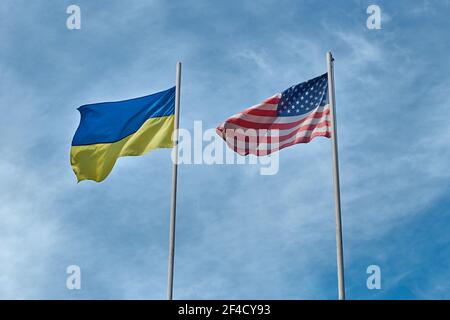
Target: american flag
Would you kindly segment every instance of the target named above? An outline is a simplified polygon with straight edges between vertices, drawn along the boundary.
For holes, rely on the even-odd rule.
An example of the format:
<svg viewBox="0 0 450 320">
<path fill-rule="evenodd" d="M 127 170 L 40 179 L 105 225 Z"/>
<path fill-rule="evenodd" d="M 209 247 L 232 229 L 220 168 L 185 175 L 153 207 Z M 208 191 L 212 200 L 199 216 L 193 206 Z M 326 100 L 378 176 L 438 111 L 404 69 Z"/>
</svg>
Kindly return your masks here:
<svg viewBox="0 0 450 320">
<path fill-rule="evenodd" d="M 317 136 L 331 137 L 331 127 L 330 110 L 328 100 L 328 90 L 327 73 L 318 77 L 291 87 L 282 92 L 271 97 L 259 104 L 251 107 L 229 118 L 216 129 L 218 135 L 222 137 L 230 148 L 241 155 L 253 154 L 259 156 L 264 156 L 292 145 L 300 143 L 307 143 Z"/>
</svg>

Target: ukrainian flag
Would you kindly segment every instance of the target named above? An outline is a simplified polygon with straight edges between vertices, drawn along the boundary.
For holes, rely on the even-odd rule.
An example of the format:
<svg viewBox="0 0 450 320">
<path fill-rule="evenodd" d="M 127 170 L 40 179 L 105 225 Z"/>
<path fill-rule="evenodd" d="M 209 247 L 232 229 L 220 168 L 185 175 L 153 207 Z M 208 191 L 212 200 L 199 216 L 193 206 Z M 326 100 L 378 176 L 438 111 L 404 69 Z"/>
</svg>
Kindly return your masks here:
<svg viewBox="0 0 450 320">
<path fill-rule="evenodd" d="M 80 123 L 72 142 L 70 158 L 72 167 L 79 181 L 86 180 L 93 180 L 99 182 L 105 179 L 111 171 L 117 159 L 124 156 L 137 156 L 142 155 L 156 148 L 170 148 L 174 146 L 171 138 L 174 128 L 174 115 L 175 87 L 167 90 L 143 97 L 122 101 L 84 105 L 78 108 L 81 115 Z"/>
</svg>

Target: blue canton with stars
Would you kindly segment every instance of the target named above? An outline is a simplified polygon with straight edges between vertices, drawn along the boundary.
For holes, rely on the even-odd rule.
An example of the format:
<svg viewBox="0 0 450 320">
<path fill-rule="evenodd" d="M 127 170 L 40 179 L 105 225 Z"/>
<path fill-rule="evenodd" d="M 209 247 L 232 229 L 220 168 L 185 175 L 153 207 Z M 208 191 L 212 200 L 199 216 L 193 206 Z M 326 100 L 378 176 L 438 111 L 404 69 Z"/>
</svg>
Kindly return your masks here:
<svg viewBox="0 0 450 320">
<path fill-rule="evenodd" d="M 310 80 L 291 87 L 283 92 L 277 108 L 277 116 L 296 116 L 305 114 L 320 106 L 324 106 L 328 103 L 327 99 L 328 93 L 327 72 L 325 74 Z"/>
</svg>

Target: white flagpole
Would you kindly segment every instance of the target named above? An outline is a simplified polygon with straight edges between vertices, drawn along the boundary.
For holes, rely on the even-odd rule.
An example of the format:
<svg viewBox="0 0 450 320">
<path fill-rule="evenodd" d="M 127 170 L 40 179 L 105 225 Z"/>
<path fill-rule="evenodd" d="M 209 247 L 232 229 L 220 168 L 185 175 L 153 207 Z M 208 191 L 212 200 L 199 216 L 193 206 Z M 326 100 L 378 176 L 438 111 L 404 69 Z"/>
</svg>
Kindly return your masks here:
<svg viewBox="0 0 450 320">
<path fill-rule="evenodd" d="M 169 242 L 168 271 L 167 296 L 168 301 L 173 299 L 173 288 L 174 266 L 175 233 L 176 210 L 177 180 L 178 156 L 178 135 L 179 119 L 180 97 L 181 73 L 181 62 L 178 62 L 176 66 L 176 84 L 175 101 L 174 124 L 174 151 L 173 149 L 174 154 L 172 170 L 172 189 L 171 200 L 170 219 Z"/>
<path fill-rule="evenodd" d="M 339 295 L 339 300 L 345 300 L 344 266 L 343 255 L 342 225 L 341 216 L 340 184 L 339 175 L 338 150 L 336 122 L 335 101 L 334 78 L 334 59 L 331 52 L 327 52 L 328 89 L 328 94 L 331 114 L 332 128 L 333 173 L 334 177 L 334 196 L 335 204 L 336 226 L 336 236 L 337 258 L 338 289 Z"/>
</svg>

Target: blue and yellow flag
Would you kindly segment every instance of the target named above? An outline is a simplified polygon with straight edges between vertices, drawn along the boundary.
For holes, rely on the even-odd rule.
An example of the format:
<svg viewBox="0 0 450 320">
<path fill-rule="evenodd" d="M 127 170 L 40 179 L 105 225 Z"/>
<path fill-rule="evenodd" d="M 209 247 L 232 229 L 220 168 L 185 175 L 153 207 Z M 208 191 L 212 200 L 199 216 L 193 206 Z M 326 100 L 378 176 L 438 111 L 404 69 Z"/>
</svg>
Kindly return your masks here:
<svg viewBox="0 0 450 320">
<path fill-rule="evenodd" d="M 174 125 L 174 115 L 175 87 L 167 90 L 143 97 L 122 101 L 84 105 L 78 108 L 81 115 L 80 123 L 72 142 L 71 151 L 71 165 L 79 181 L 86 180 L 93 180 L 99 182 L 105 179 L 111 171 L 117 159 L 123 156 L 135 156 L 142 155 L 155 148 L 173 148 L 172 136 Z"/>
</svg>

